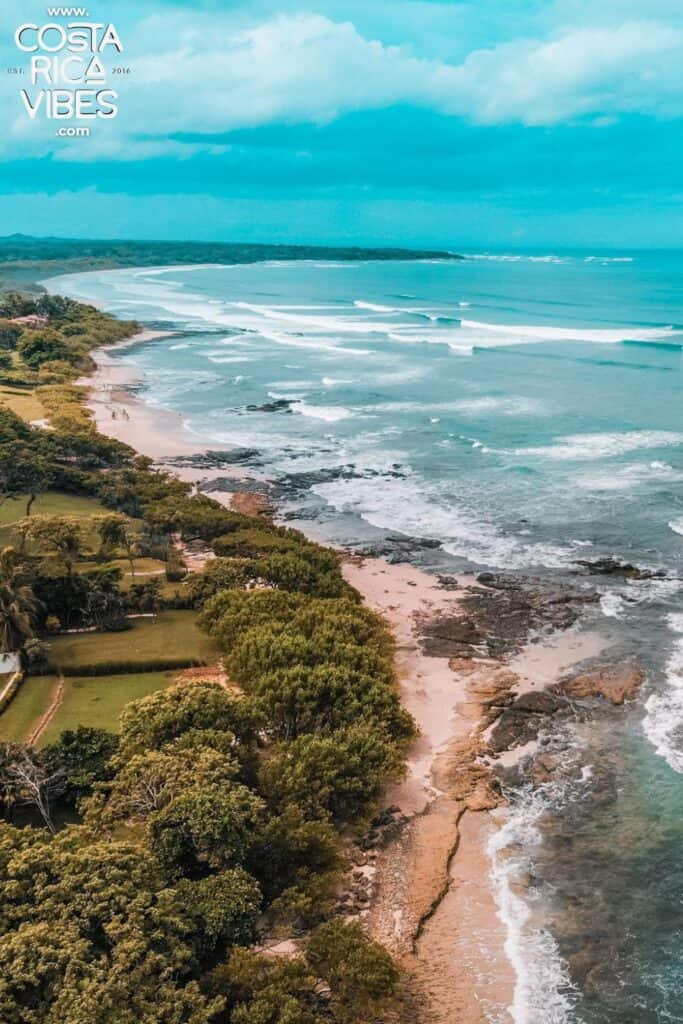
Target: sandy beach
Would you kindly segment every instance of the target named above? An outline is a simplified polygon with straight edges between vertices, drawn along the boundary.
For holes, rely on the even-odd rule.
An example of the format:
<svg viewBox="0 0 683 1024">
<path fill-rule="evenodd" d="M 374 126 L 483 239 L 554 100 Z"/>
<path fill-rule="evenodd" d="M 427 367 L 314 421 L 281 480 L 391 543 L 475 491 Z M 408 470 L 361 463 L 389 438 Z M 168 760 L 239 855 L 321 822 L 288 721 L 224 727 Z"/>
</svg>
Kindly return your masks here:
<svg viewBox="0 0 683 1024">
<path fill-rule="evenodd" d="M 156 408 L 136 396 L 134 389 L 144 383 L 136 372 L 112 356 L 111 352 L 171 336 L 172 332 L 145 330 L 131 338 L 117 344 L 100 348 L 90 353 L 97 367 L 93 374 L 78 381 L 90 388 L 89 406 L 98 429 L 103 433 L 133 447 L 141 453 L 155 459 L 179 455 L 190 455 L 205 451 L 207 446 L 198 439 L 196 443 L 185 438 L 182 417 L 170 411 Z"/>
<path fill-rule="evenodd" d="M 503 800 L 492 771 L 496 760 L 505 765 L 534 752 L 534 744 L 493 757 L 487 744 L 491 705 L 497 693 L 515 695 L 547 688 L 579 663 L 598 657 L 605 645 L 601 636 L 568 629 L 526 646 L 510 657 L 462 659 L 425 652 L 424 631 L 430 620 L 460 615 L 463 597 L 474 582 L 471 576 L 450 580 L 446 588 L 438 578 L 407 563 L 392 564 L 381 558 L 346 557 L 343 573 L 371 607 L 385 617 L 396 639 L 396 658 L 402 702 L 414 717 L 421 733 L 409 753 L 406 778 L 388 789 L 383 804 L 399 808 L 405 822 L 398 838 L 381 851 L 368 873 L 372 881 L 373 900 L 364 915 L 369 932 L 388 947 L 406 969 L 426 1021 L 436 1024 L 511 1024 L 517 977 L 509 956 L 509 937 L 491 882 L 491 864 L 486 844 L 499 825 Z M 86 382 L 91 390 L 90 403 L 98 428 L 155 460 L 198 454 L 209 446 L 189 439 L 178 414 L 150 406 L 134 393 L 139 379 L 104 348 L 93 353 L 98 369 Z M 231 475 L 245 477 L 245 469 L 180 468 L 164 465 L 194 484 Z M 212 497 L 235 508 L 234 494 L 212 490 Z M 146 331 L 126 344 L 141 343 L 164 335 Z"/>
</svg>

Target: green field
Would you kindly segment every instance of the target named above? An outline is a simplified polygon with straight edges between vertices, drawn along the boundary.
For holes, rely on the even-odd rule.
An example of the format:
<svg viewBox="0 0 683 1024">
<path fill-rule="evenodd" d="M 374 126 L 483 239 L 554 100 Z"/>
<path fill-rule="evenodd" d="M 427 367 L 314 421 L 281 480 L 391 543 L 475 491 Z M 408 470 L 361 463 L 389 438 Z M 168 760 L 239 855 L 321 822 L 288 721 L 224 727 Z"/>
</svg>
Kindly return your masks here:
<svg viewBox="0 0 683 1024">
<path fill-rule="evenodd" d="M 40 747 L 56 740 L 62 731 L 82 725 L 118 731 L 118 718 L 126 703 L 170 686 L 174 673 L 160 672 L 93 677 L 70 677 L 65 680 L 65 689 L 63 701 L 39 742 Z"/>
<path fill-rule="evenodd" d="M 0 716 L 0 740 L 7 742 L 21 742 L 25 740 L 32 729 L 49 706 L 57 681 L 54 676 L 41 676 L 25 679 L 11 703 Z"/>
<path fill-rule="evenodd" d="M 39 495 L 33 503 L 31 510 L 31 515 L 55 515 L 70 516 L 104 514 L 112 511 L 107 509 L 95 498 L 72 495 L 49 491 L 44 494 Z M 6 536 L 10 532 L 9 528 L 11 524 L 24 517 L 28 498 L 23 497 L 5 500 L 0 506 L 0 532 Z"/>
<path fill-rule="evenodd" d="M 157 559 L 146 557 L 134 557 L 135 576 L 131 577 L 131 566 L 127 558 L 115 558 L 105 563 L 93 561 L 83 561 L 78 563 L 78 570 L 82 572 L 105 565 L 120 568 L 123 574 L 122 584 L 126 582 L 128 586 L 133 583 L 144 582 L 151 576 L 156 575 L 163 577 L 166 569 L 166 563 Z"/>
<path fill-rule="evenodd" d="M 200 632 L 196 624 L 196 615 L 192 611 L 162 611 L 155 619 L 145 618 L 132 620 L 133 629 L 122 632 L 62 635 L 51 642 L 49 656 L 51 665 L 69 674 L 92 665 L 129 662 L 134 665 L 148 662 L 152 671 L 155 662 L 162 660 L 181 659 L 203 663 L 215 661 L 218 657 L 219 650 L 212 640 Z"/>
</svg>

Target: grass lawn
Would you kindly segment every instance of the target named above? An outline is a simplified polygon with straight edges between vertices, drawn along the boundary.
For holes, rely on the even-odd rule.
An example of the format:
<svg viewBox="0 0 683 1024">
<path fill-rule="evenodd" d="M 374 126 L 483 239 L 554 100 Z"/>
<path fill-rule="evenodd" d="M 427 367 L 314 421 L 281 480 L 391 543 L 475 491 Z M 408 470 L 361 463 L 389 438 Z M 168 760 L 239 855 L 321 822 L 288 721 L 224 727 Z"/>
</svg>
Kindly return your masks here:
<svg viewBox="0 0 683 1024">
<path fill-rule="evenodd" d="M 3 384 L 0 388 L 0 403 L 6 404 L 11 410 L 23 419 L 28 422 L 45 418 L 45 410 L 33 391 L 21 388 L 14 388 Z"/>
<path fill-rule="evenodd" d="M 50 705 L 51 698 L 57 682 L 55 676 L 41 676 L 39 677 L 30 677 L 24 680 L 14 698 L 5 710 L 0 716 L 0 740 L 7 742 L 20 742 L 25 740 L 32 728 Z"/>
<path fill-rule="evenodd" d="M 111 513 L 111 510 L 107 509 L 95 498 L 80 496 L 49 491 L 44 494 L 39 495 L 33 503 L 31 511 L 31 515 L 55 515 L 72 516 Z M 0 506 L 0 533 L 5 534 L 9 533 L 11 524 L 24 517 L 28 498 L 7 499 Z"/>
<path fill-rule="evenodd" d="M 105 565 L 120 568 L 123 573 L 122 583 L 130 584 L 147 581 L 152 575 L 165 576 L 166 563 L 157 559 L 145 557 L 134 558 L 135 576 L 131 577 L 131 566 L 127 558 L 116 558 L 104 563 L 86 560 L 78 563 L 77 569 L 82 572 Z"/>
<path fill-rule="evenodd" d="M 56 740 L 62 731 L 75 728 L 79 725 L 102 728 L 118 732 L 118 718 L 123 708 L 127 703 L 169 686 L 173 681 L 174 672 L 151 672 L 147 673 L 92 677 L 78 677 L 66 678 L 63 701 L 40 740 L 40 747 Z"/>
<path fill-rule="evenodd" d="M 113 662 L 130 663 L 150 662 L 150 669 L 156 661 L 167 659 L 191 659 L 201 662 L 211 662 L 217 659 L 219 652 L 216 644 L 199 630 L 196 624 L 196 615 L 193 611 L 173 610 L 161 612 L 156 619 L 144 618 L 132 620 L 133 628 L 124 632 L 106 633 L 91 633 L 60 636 L 51 642 L 49 655 L 51 664 L 65 671 L 74 671 L 89 665 Z"/>
</svg>

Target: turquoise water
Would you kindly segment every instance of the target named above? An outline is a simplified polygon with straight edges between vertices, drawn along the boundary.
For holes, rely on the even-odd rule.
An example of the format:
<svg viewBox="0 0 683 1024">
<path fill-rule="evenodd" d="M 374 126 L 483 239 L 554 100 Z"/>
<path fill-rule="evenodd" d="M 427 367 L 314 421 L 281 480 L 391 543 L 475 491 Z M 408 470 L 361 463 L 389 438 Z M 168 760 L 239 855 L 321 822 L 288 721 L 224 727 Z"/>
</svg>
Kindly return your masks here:
<svg viewBox="0 0 683 1024">
<path fill-rule="evenodd" d="M 667 571 L 668 579 L 637 582 L 594 580 L 603 597 L 590 615 L 624 652 L 637 654 L 651 672 L 642 700 L 610 721 L 569 737 L 582 781 L 571 791 L 545 793 L 547 806 L 561 812 L 541 825 L 520 793 L 515 843 L 529 836 L 529 863 L 535 877 L 534 943 L 527 924 L 524 967 L 514 1014 L 519 1024 L 683 1021 L 683 968 L 680 962 L 683 892 L 683 778 L 683 616 L 679 596 L 683 548 L 683 253 L 637 253 L 614 257 L 577 253 L 481 255 L 462 262 L 358 263 L 270 263 L 242 266 L 113 271 L 64 277 L 50 287 L 178 332 L 174 337 L 122 351 L 118 357 L 144 374 L 147 400 L 181 412 L 187 429 L 213 448 L 236 445 L 251 450 L 254 466 L 280 487 L 286 513 L 350 545 L 367 544 L 390 534 L 441 542 L 421 559 L 462 569 L 496 568 L 575 579 L 575 559 L 608 556 Z"/>
</svg>

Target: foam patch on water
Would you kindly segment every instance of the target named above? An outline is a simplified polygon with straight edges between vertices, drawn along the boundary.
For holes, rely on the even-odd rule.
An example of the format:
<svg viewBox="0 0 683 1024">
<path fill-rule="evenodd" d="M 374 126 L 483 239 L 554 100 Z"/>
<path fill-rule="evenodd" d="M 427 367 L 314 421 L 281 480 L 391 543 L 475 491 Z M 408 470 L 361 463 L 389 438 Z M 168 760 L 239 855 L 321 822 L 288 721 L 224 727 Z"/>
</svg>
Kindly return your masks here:
<svg viewBox="0 0 683 1024">
<path fill-rule="evenodd" d="M 611 467 L 606 471 L 584 472 L 575 474 L 572 481 L 583 490 L 599 492 L 628 491 L 643 485 L 651 484 L 679 482 L 683 480 L 683 474 L 666 463 L 657 460 L 649 463 L 636 463 L 621 467 Z M 683 519 L 681 519 L 681 527 L 683 532 Z"/>
<path fill-rule="evenodd" d="M 623 597 L 612 591 L 602 594 L 600 601 L 600 606 L 602 611 L 605 616 L 610 618 L 621 619 L 623 615 L 625 604 Z"/>
<path fill-rule="evenodd" d="M 655 749 L 656 753 L 665 759 L 672 769 L 679 773 L 683 773 L 683 613 L 670 613 L 667 617 L 667 622 L 675 638 L 666 667 L 666 690 L 660 693 L 652 694 L 645 703 L 646 715 L 643 724 L 645 733 Z"/>
<path fill-rule="evenodd" d="M 338 422 L 352 417 L 356 414 L 351 410 L 345 407 L 321 406 L 312 405 L 301 400 L 298 400 L 292 404 L 291 408 L 293 412 L 298 413 L 306 417 L 322 420 L 329 423 Z"/>
<path fill-rule="evenodd" d="M 514 454 L 561 460 L 599 459 L 622 455 L 637 450 L 677 447 L 683 444 L 683 433 L 668 431 L 643 430 L 611 433 L 577 434 L 560 437 L 555 445 L 514 449 Z"/>
<path fill-rule="evenodd" d="M 542 415 L 548 412 L 547 406 L 542 401 L 522 396 L 509 396 L 505 397 L 483 396 L 478 398 L 466 399 L 455 402 L 453 408 L 457 411 L 466 415 L 475 416 L 492 412 L 503 415 L 516 416 L 531 416 Z"/>
<path fill-rule="evenodd" d="M 683 536 L 683 517 L 682 517 L 669 521 L 669 527 L 673 532 Z"/>
</svg>

